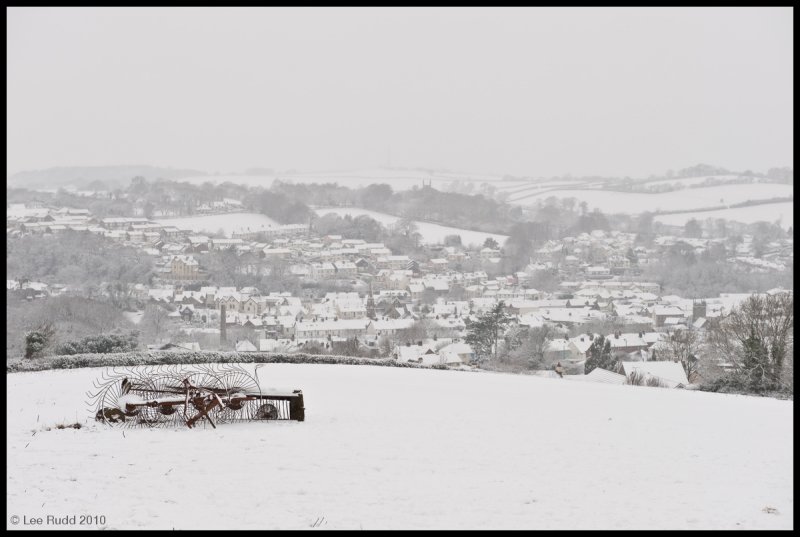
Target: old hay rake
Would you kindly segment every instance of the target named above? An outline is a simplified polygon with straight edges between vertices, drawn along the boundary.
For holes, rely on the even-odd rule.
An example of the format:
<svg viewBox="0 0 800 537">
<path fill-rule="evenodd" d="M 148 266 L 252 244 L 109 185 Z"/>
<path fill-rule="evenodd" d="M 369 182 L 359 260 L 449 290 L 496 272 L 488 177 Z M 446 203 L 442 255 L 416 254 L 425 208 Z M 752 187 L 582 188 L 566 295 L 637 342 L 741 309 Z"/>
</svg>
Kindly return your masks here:
<svg viewBox="0 0 800 537">
<path fill-rule="evenodd" d="M 296 389 L 290 393 L 263 393 L 256 377 L 240 366 L 229 364 L 197 364 L 192 365 L 171 365 L 117 368 L 104 372 L 101 378 L 94 381 L 94 391 L 87 394 L 91 398 L 88 402 L 96 411 L 95 420 L 118 427 L 171 427 L 187 425 L 190 429 L 200 422 L 207 423 L 216 429 L 216 424 L 256 421 L 289 420 L 304 421 L 304 403 L 302 391 Z"/>
</svg>

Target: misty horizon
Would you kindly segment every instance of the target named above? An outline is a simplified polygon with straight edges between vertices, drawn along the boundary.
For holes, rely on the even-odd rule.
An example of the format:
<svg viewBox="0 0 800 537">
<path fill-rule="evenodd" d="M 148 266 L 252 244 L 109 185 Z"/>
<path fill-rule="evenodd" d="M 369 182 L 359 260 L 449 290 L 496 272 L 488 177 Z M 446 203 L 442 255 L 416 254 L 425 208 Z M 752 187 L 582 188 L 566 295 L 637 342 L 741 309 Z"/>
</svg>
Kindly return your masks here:
<svg viewBox="0 0 800 537">
<path fill-rule="evenodd" d="M 156 9 L 52 8 L 10 8 L 8 13 L 8 174 L 54 167 L 118 165 L 131 162 L 223 173 L 257 167 L 324 172 L 385 167 L 456 170 L 471 173 L 540 177 L 575 176 L 646 177 L 673 168 L 706 162 L 733 170 L 793 166 L 792 17 L 789 8 L 522 8 L 518 9 L 362 8 L 160 8 Z"/>
<path fill-rule="evenodd" d="M 520 175 L 516 176 L 498 171 L 480 172 L 475 172 L 471 170 L 414 166 L 397 166 L 381 165 L 370 167 L 361 167 L 334 169 L 308 169 L 294 168 L 282 169 L 274 168 L 268 165 L 251 166 L 233 170 L 205 170 L 183 166 L 167 165 L 159 166 L 141 163 L 84 165 L 54 166 L 46 168 L 19 170 L 8 175 L 7 179 L 21 174 L 45 172 L 55 170 L 86 169 L 96 170 L 106 168 L 148 168 L 187 172 L 195 172 L 201 176 L 251 175 L 255 176 L 294 175 L 307 175 L 338 174 L 350 172 L 391 170 L 396 171 L 421 171 L 433 173 L 450 173 L 481 176 L 493 176 L 499 179 L 506 176 L 537 180 L 553 178 L 576 177 L 595 177 L 605 179 L 623 179 L 644 180 L 654 177 L 664 177 L 666 173 L 671 172 L 675 173 L 681 170 L 701 166 L 707 166 L 724 169 L 733 174 L 742 174 L 748 172 L 759 174 L 764 174 L 770 169 L 782 168 L 779 166 L 768 166 L 763 170 L 750 168 L 738 170 L 703 162 L 699 162 L 689 165 L 672 167 L 667 170 L 656 171 L 643 175 L 634 177 L 614 175 L 608 176 L 603 176 L 596 174 L 588 174 L 584 176 L 575 175 L 568 172 L 551 176 Z M 783 167 L 791 170 L 791 165 Z M 375 178 L 380 182 L 380 176 Z"/>
</svg>

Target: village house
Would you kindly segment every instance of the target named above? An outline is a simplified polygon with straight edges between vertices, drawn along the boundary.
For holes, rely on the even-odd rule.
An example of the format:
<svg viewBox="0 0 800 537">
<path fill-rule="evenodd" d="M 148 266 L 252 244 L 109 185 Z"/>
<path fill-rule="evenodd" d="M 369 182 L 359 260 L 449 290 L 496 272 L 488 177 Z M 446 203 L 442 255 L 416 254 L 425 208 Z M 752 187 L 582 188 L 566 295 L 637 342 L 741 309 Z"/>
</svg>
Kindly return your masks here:
<svg viewBox="0 0 800 537">
<path fill-rule="evenodd" d="M 468 365 L 472 363 L 475 357 L 474 351 L 469 344 L 460 342 L 455 342 L 439 349 L 438 353 L 441 358 L 443 363 L 448 366 L 455 366 Z"/>
<path fill-rule="evenodd" d="M 392 352 L 392 357 L 399 362 L 423 363 L 426 365 L 431 365 L 440 363 L 441 359 L 432 345 L 419 344 L 417 345 L 412 345 L 396 346 Z"/>
<path fill-rule="evenodd" d="M 358 271 L 357 267 L 354 262 L 344 261 L 338 261 L 333 263 L 336 275 L 340 277 L 355 277 Z"/>
<path fill-rule="evenodd" d="M 196 281 L 201 279 L 205 276 L 200 270 L 198 261 L 194 257 L 187 255 L 176 255 L 171 258 L 169 265 L 169 277 L 172 279 L 186 281 Z"/>
<path fill-rule="evenodd" d="M 301 321 L 296 323 L 294 329 L 294 334 L 297 339 L 310 339 L 336 337 L 344 338 L 363 337 L 367 335 L 374 335 L 374 328 L 372 322 L 368 319 L 342 319 L 338 320 L 310 321 Z"/>
<path fill-rule="evenodd" d="M 413 318 L 407 318 L 403 319 L 380 319 L 373 321 L 376 339 L 382 336 L 394 336 L 411 327 L 415 321 Z"/>
<path fill-rule="evenodd" d="M 310 277 L 314 279 L 319 280 L 329 279 L 335 277 L 336 271 L 335 266 L 331 263 L 326 262 L 322 263 L 312 263 L 309 265 L 310 273 Z"/>
<path fill-rule="evenodd" d="M 618 332 L 606 336 L 606 340 L 610 342 L 612 352 L 619 352 L 630 353 L 638 351 L 648 350 L 651 344 L 646 341 L 643 337 L 643 333 L 625 333 Z"/>
<path fill-rule="evenodd" d="M 287 248 L 274 248 L 266 247 L 261 250 L 263 254 L 265 259 L 269 260 L 278 259 L 286 259 L 291 258 L 294 254 L 294 250 Z"/>
<path fill-rule="evenodd" d="M 677 324 L 677 321 L 681 321 L 685 319 L 685 312 L 680 308 L 675 306 L 661 305 L 656 305 L 653 309 L 653 323 L 655 327 L 663 327 L 668 324 Z M 668 323 L 669 319 L 673 320 Z"/>
<path fill-rule="evenodd" d="M 650 379 L 656 380 L 665 387 L 672 388 L 684 388 L 690 384 L 682 364 L 676 362 L 666 361 L 636 361 L 632 362 L 628 361 L 620 362 L 625 375 L 629 380 L 633 374 L 641 375 L 645 382 Z"/>
<path fill-rule="evenodd" d="M 218 238 L 213 239 L 209 239 L 208 244 L 208 249 L 212 250 L 235 249 L 244 245 L 245 243 L 242 239 L 238 238 L 224 239 Z"/>
<path fill-rule="evenodd" d="M 409 264 L 411 261 L 410 257 L 406 255 L 389 255 L 376 258 L 376 265 L 378 269 L 385 268 L 399 270 L 407 269 Z"/>
<path fill-rule="evenodd" d="M 128 230 L 134 224 L 145 224 L 151 222 L 146 218 L 118 217 L 110 217 L 108 218 L 103 218 L 100 222 L 101 226 L 110 230 Z"/>
</svg>

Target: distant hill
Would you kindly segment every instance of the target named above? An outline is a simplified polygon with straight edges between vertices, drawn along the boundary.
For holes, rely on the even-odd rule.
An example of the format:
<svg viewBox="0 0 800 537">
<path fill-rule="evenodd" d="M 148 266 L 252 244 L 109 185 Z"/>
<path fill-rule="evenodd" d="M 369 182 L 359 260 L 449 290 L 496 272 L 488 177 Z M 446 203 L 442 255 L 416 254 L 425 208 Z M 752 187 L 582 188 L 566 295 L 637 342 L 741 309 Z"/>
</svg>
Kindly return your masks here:
<svg viewBox="0 0 800 537">
<path fill-rule="evenodd" d="M 128 185 L 133 177 L 141 176 L 148 180 L 162 179 L 178 179 L 186 177 L 207 175 L 198 170 L 165 168 L 150 166 L 134 166 L 58 167 L 41 170 L 25 171 L 14 174 L 7 178 L 7 187 L 46 188 L 58 188 L 70 186 L 78 188 L 85 188 L 95 181 L 101 183 L 94 185 L 101 189 Z"/>
</svg>

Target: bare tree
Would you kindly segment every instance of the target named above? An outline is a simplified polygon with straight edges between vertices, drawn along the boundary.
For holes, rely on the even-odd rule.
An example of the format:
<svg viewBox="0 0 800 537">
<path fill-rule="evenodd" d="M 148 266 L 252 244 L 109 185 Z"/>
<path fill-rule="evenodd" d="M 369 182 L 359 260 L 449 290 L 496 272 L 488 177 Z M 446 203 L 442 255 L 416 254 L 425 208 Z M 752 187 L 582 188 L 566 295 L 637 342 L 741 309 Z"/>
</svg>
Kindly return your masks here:
<svg viewBox="0 0 800 537">
<path fill-rule="evenodd" d="M 156 342 L 165 331 L 169 318 L 169 311 L 164 307 L 156 303 L 150 303 L 145 307 L 143 316 L 140 323 L 143 330 Z"/>
<path fill-rule="evenodd" d="M 508 352 L 508 358 L 511 363 L 522 365 L 529 369 L 539 369 L 545 367 L 545 353 L 550 343 L 558 335 L 548 324 L 544 326 L 515 330 L 510 333 L 508 339 L 508 345 L 510 349 Z"/>
<path fill-rule="evenodd" d="M 438 334 L 439 328 L 437 324 L 431 319 L 424 318 L 414 322 L 410 327 L 398 332 L 398 341 L 402 343 L 409 342 L 413 344 L 431 337 Z"/>
<path fill-rule="evenodd" d="M 333 353 L 346 356 L 357 357 L 361 355 L 361 346 L 357 338 L 349 338 L 341 342 L 332 342 L 331 346 Z"/>
<path fill-rule="evenodd" d="M 378 347 L 382 355 L 387 357 L 391 355 L 392 347 L 392 339 L 385 335 L 382 335 L 378 341 Z"/>
<path fill-rule="evenodd" d="M 658 350 L 657 359 L 661 361 L 667 361 L 680 362 L 685 370 L 688 379 L 690 383 L 695 383 L 699 377 L 699 363 L 698 357 L 700 346 L 700 342 L 696 331 L 688 330 L 677 330 L 671 334 L 663 344 L 659 346 Z"/>
<path fill-rule="evenodd" d="M 774 295 L 752 295 L 709 331 L 709 343 L 716 351 L 730 360 L 738 371 L 773 381 L 779 381 L 793 365 L 793 297 L 791 293 L 782 293 Z M 755 348 L 763 348 L 764 352 L 750 352 Z"/>
</svg>

